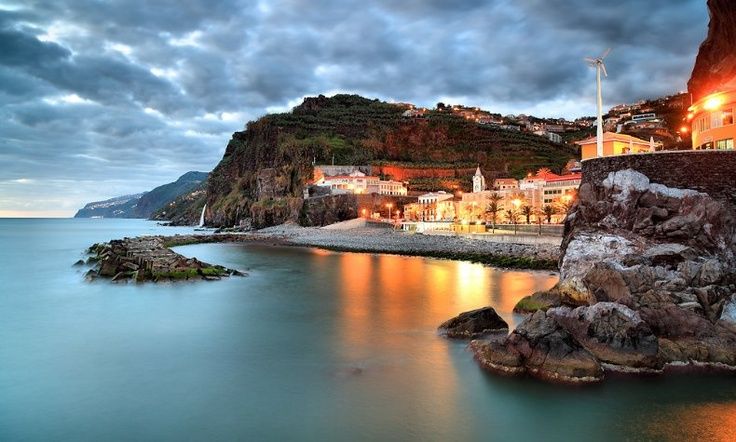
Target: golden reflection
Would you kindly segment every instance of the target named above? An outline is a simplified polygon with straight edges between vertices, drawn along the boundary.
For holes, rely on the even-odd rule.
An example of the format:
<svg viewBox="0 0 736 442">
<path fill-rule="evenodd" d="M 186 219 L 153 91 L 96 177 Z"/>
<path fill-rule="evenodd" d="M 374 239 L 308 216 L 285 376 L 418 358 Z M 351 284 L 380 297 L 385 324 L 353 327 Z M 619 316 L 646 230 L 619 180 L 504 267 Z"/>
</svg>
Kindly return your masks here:
<svg viewBox="0 0 736 442">
<path fill-rule="evenodd" d="M 450 352 L 456 346 L 436 335 L 436 328 L 440 323 L 461 312 L 489 305 L 494 307 L 509 321 L 514 305 L 521 297 L 552 286 L 557 278 L 546 273 L 534 272 L 510 272 L 467 262 L 384 255 L 352 253 L 334 253 L 324 262 L 320 261 L 320 267 L 330 268 L 334 275 L 330 288 L 338 299 L 336 349 L 340 363 L 351 367 L 356 366 L 366 373 L 366 381 L 376 375 L 384 385 L 395 383 L 397 392 L 416 387 L 411 393 L 411 403 L 432 404 L 437 419 L 450 422 L 458 417 L 463 404 L 456 404 L 459 386 Z M 430 381 L 416 386 L 401 367 L 409 358 L 413 367 L 411 374 Z M 422 373 L 415 373 L 417 365 Z"/>
<path fill-rule="evenodd" d="M 649 423 L 644 430 L 648 437 L 655 440 L 680 441 L 686 440 L 701 441 L 736 441 L 736 403 L 705 403 L 678 407 L 648 421 Z"/>
<path fill-rule="evenodd" d="M 328 256 L 334 253 L 328 250 L 316 248 L 311 248 L 313 249 L 309 249 L 313 255 L 320 256 L 320 257 L 324 256 Z"/>
</svg>

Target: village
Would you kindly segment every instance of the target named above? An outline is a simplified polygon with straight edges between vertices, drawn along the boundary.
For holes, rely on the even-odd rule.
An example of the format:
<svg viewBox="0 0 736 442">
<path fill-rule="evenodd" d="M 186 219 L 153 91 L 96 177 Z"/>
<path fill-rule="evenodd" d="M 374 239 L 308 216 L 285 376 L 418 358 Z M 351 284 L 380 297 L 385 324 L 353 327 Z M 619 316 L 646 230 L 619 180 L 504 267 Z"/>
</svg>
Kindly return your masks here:
<svg viewBox="0 0 736 442">
<path fill-rule="evenodd" d="M 614 106 L 605 114 L 605 118 L 584 117 L 573 121 L 562 119 L 541 119 L 524 115 L 501 116 L 475 107 L 438 103 L 434 111 L 446 112 L 497 129 L 534 133 L 556 143 L 562 143 L 564 134 L 597 130 L 599 135 L 584 137 L 573 142 L 580 150 L 579 160 L 571 159 L 559 174 L 547 168 L 528 171 L 525 177 L 497 176 L 486 179 L 487 174 L 479 164 L 470 178 L 473 190 L 465 191 L 457 186 L 453 189 L 412 190 L 408 182 L 391 176 L 392 169 L 367 165 L 314 165 L 313 178 L 305 190 L 304 198 L 344 194 L 356 195 L 359 206 L 359 217 L 409 232 L 500 235 L 504 234 L 561 236 L 566 214 L 577 198 L 578 189 L 583 179 L 581 162 L 601 157 L 647 154 L 679 150 L 732 150 L 734 137 L 733 110 L 734 93 L 728 88 L 691 103 L 689 94 L 681 93 L 652 100 Z M 424 118 L 431 110 L 402 102 L 404 118 Z"/>
</svg>

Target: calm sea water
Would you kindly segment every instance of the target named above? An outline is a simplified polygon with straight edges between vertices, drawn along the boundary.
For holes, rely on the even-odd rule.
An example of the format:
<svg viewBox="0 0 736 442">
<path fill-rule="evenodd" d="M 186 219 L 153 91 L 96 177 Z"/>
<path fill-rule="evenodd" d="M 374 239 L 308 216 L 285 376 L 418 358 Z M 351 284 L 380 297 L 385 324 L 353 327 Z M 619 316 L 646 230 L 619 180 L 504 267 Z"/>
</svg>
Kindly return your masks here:
<svg viewBox="0 0 736 442">
<path fill-rule="evenodd" d="M 248 277 L 212 282 L 152 284 L 84 283 L 82 270 L 71 266 L 91 243 L 128 235 L 186 232 L 190 229 L 162 228 L 150 222 L 127 220 L 0 220 L 0 440 L 499 440 L 736 440 L 736 384 L 734 377 L 685 376 L 649 379 L 614 379 L 595 387 L 565 388 L 528 380 L 499 378 L 480 371 L 461 342 L 450 342 L 435 335 L 436 326 L 456 313 L 490 304 L 512 323 L 520 320 L 510 312 L 519 297 L 553 285 L 557 277 L 544 272 L 504 271 L 465 262 L 250 245 L 197 245 L 178 248 L 181 253 L 250 272 Z"/>
</svg>

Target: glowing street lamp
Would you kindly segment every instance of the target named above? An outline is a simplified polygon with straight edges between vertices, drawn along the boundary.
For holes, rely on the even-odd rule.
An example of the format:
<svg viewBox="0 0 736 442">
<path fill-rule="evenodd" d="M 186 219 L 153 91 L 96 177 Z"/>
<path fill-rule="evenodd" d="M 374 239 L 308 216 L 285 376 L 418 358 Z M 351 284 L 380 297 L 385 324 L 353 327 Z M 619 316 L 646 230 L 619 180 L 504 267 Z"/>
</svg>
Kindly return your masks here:
<svg viewBox="0 0 736 442">
<path fill-rule="evenodd" d="M 723 103 L 723 97 L 719 96 L 715 96 L 708 98 L 705 102 L 703 106 L 705 110 L 715 110 L 719 108 Z"/>
</svg>

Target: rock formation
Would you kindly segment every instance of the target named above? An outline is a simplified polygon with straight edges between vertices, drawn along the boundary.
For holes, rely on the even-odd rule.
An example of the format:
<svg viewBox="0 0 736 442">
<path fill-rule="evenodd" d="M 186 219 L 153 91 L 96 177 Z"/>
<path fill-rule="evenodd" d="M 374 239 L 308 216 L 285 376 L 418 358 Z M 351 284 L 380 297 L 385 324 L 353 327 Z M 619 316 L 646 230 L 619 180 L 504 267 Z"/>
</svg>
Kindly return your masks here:
<svg viewBox="0 0 736 442">
<path fill-rule="evenodd" d="M 188 244 L 211 242 L 231 242 L 243 240 L 242 236 L 224 235 L 177 235 L 172 237 L 154 236 L 145 236 L 112 240 L 107 243 L 94 244 L 88 250 L 90 257 L 87 262 L 95 267 L 85 274 L 89 281 L 98 277 L 110 278 L 114 281 L 125 281 L 130 280 L 138 282 L 149 281 L 184 280 L 195 279 L 214 280 L 233 275 L 244 276 L 242 272 L 217 265 L 212 265 L 194 258 L 188 258 L 173 251 L 169 247 Z"/>
<path fill-rule="evenodd" d="M 479 337 L 485 334 L 496 332 L 508 333 L 508 325 L 496 312 L 493 308 L 489 307 L 479 309 L 462 313 L 456 317 L 449 320 L 439 326 L 440 333 L 450 338 L 458 338 L 462 339 Z"/>
<path fill-rule="evenodd" d="M 736 8 L 731 0 L 707 0 L 710 14 L 710 23 L 707 37 L 700 48 L 688 87 L 694 102 L 714 91 L 724 84 L 736 79 Z"/>
<path fill-rule="evenodd" d="M 660 372 L 669 367 L 685 365 L 736 369 L 736 211 L 728 198 L 715 199 L 703 192 L 665 186 L 634 170 L 611 171 L 602 182 L 584 181 L 579 190 L 579 200 L 568 214 L 560 262 L 560 282 L 548 293 L 536 294 L 522 303 L 529 307 L 520 310 L 536 310 L 504 340 L 473 341 L 472 348 L 483 367 L 502 373 L 527 373 L 544 379 L 568 382 L 589 382 L 602 380 L 606 371 Z"/>
</svg>

